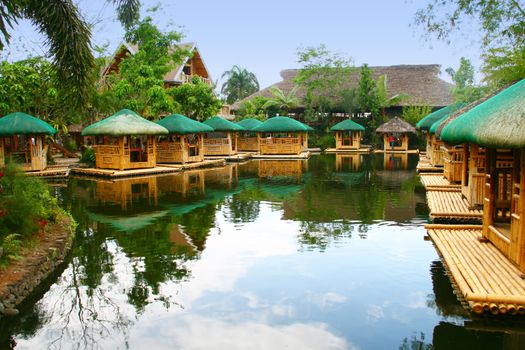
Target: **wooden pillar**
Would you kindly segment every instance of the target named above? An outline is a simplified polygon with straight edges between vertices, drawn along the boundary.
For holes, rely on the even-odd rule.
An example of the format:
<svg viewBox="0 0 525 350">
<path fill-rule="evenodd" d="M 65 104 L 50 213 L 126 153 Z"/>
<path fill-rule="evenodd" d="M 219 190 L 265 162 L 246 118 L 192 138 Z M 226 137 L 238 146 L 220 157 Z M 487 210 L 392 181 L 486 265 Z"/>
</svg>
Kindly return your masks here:
<svg viewBox="0 0 525 350">
<path fill-rule="evenodd" d="M 309 133 L 305 132 L 303 134 L 303 150 L 306 150 L 308 147 L 308 134 Z"/>
<path fill-rule="evenodd" d="M 493 223 L 494 214 L 495 194 L 497 187 L 496 157 L 496 150 L 490 149 L 486 149 L 486 167 L 485 184 L 484 195 L 483 218 L 483 236 L 487 238 L 489 237 L 489 228 Z"/>
<path fill-rule="evenodd" d="M 524 213 L 525 199 L 525 149 L 524 149 L 514 151 L 514 162 L 512 188 L 511 207 L 511 227 L 510 246 L 509 253 L 511 260 L 515 262 L 519 267 L 521 271 L 525 271 L 525 222 L 521 219 Z"/>
<path fill-rule="evenodd" d="M 340 131 L 336 131 L 335 134 L 336 145 L 336 149 L 342 148 L 341 147 L 342 142 L 341 139 L 341 133 Z"/>
<path fill-rule="evenodd" d="M 257 141 L 258 147 L 257 145 L 258 153 L 262 154 L 261 149 L 261 133 L 259 132 L 256 133 L 257 137 Z"/>
<path fill-rule="evenodd" d="M 129 151 L 127 155 L 126 155 L 124 151 L 125 149 L 125 136 L 120 136 L 118 141 L 119 143 L 119 170 L 124 170 L 125 166 L 125 164 L 129 164 L 131 161 L 131 155 Z M 128 143 L 129 145 L 129 140 Z"/>
<path fill-rule="evenodd" d="M 468 182 L 468 177 L 469 171 L 468 167 L 469 163 L 468 158 L 469 160 L 469 145 L 470 144 L 467 143 L 463 144 L 463 153 L 462 166 L 462 170 L 461 183 L 462 187 L 466 187 Z"/>
<path fill-rule="evenodd" d="M 403 133 L 402 136 L 402 147 L 405 152 L 409 151 L 408 150 L 409 140 L 408 133 Z"/>
<path fill-rule="evenodd" d="M 388 138 L 389 138 L 387 133 L 385 133 L 383 134 L 384 146 L 384 151 L 387 152 L 390 147 L 390 142 L 389 144 Z"/>
<path fill-rule="evenodd" d="M 354 131 L 353 134 L 353 146 L 354 144 L 356 149 L 360 149 L 361 143 L 361 131 Z"/>
</svg>

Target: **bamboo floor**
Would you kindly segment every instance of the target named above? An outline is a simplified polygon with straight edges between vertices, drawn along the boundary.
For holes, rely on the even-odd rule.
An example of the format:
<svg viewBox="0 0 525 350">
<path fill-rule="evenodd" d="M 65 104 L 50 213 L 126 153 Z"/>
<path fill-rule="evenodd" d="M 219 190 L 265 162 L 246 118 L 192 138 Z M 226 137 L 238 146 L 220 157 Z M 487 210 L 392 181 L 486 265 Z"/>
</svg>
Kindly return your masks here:
<svg viewBox="0 0 525 350">
<path fill-rule="evenodd" d="M 329 148 L 324 150 L 325 153 L 368 153 L 372 152 L 372 149 L 370 148 L 349 149 L 343 149 Z"/>
<path fill-rule="evenodd" d="M 42 171 L 28 171 L 24 173 L 28 176 L 43 177 L 67 177 L 69 173 L 69 168 L 66 166 L 52 166 L 54 167 L 49 167 L 46 169 Z"/>
<path fill-rule="evenodd" d="M 253 159 L 263 159 L 282 160 L 292 160 L 297 159 L 299 160 L 304 159 L 308 159 L 310 156 L 310 152 L 306 151 L 308 152 L 303 152 L 299 154 L 268 155 L 263 155 L 257 154 L 252 156 Z"/>
<path fill-rule="evenodd" d="M 461 190 L 461 185 L 457 184 L 452 184 L 445 178 L 444 178 L 442 174 L 430 173 L 424 173 L 420 174 L 420 178 L 421 182 L 427 190 L 457 191 L 460 192 Z"/>
<path fill-rule="evenodd" d="M 490 242 L 481 240 L 481 226 L 473 225 L 426 225 L 429 234 L 441 255 L 453 283 L 456 289 L 472 311 L 477 314 L 490 313 L 496 315 L 506 314 L 511 315 L 525 315 L 525 284 L 524 275 Z"/>
<path fill-rule="evenodd" d="M 377 154 L 381 153 L 385 153 L 402 154 L 415 154 L 419 153 L 419 150 L 417 149 L 410 149 L 405 151 L 403 150 L 395 150 L 393 151 L 391 150 L 378 149 L 373 151 L 373 153 Z"/>
<path fill-rule="evenodd" d="M 224 160 L 228 162 L 241 162 L 250 159 L 256 153 L 254 152 L 242 152 L 244 153 L 239 153 L 234 155 L 228 156 L 205 156 L 205 161 L 208 160 Z"/>
<path fill-rule="evenodd" d="M 427 201 L 430 212 L 430 218 L 435 222 L 439 221 L 442 222 L 464 222 L 466 221 L 481 222 L 483 213 L 482 210 L 474 209 L 469 209 L 469 205 L 466 199 L 462 196 L 461 192 L 452 189 L 450 190 L 427 190 Z"/>
<path fill-rule="evenodd" d="M 434 166 L 429 163 L 425 162 L 419 161 L 416 167 L 416 171 L 419 173 L 424 173 L 431 172 L 435 173 L 437 172 L 442 173 L 443 171 L 443 167 L 438 167 Z"/>
</svg>

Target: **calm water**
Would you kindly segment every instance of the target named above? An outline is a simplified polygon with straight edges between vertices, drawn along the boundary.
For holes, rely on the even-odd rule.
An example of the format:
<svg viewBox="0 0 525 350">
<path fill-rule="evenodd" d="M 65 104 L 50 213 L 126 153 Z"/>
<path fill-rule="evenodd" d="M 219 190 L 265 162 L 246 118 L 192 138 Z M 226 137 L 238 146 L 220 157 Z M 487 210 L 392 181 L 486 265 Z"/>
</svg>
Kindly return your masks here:
<svg viewBox="0 0 525 350">
<path fill-rule="evenodd" d="M 514 319 L 469 318 L 455 297 L 433 245 L 426 240 L 423 225 L 428 220 L 424 194 L 414 170 L 417 157 L 386 159 L 381 156 L 313 156 L 309 161 L 255 161 L 213 170 L 192 171 L 182 174 L 110 182 L 74 179 L 52 185 L 62 205 L 70 210 L 79 224 L 76 243 L 70 258 L 22 308 L 19 317 L 0 321 L 0 342 L 21 349 L 59 348 L 142 349 L 472 349 L 525 348 L 525 324 Z"/>
</svg>

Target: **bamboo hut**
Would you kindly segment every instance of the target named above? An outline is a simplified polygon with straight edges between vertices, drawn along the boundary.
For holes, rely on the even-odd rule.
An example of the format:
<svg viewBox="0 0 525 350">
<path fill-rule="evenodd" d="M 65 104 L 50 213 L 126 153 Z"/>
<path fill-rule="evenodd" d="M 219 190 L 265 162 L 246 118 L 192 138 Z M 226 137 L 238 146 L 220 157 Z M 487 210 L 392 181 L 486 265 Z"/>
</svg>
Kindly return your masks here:
<svg viewBox="0 0 525 350">
<path fill-rule="evenodd" d="M 47 154 L 48 146 L 45 142 L 45 135 L 53 135 L 57 132 L 51 125 L 39 119 L 22 112 L 16 112 L 0 118 L 0 167 L 4 166 L 6 162 L 14 162 L 19 163 L 22 169 L 26 171 L 41 171 L 47 168 Z"/>
<path fill-rule="evenodd" d="M 93 147 L 96 155 L 96 168 L 116 169 L 118 170 L 142 168 L 153 168 L 156 164 L 156 143 L 155 136 L 168 134 L 168 130 L 160 125 L 149 121 L 141 117 L 136 113 L 127 109 L 123 109 L 115 114 L 91 125 L 83 129 L 82 136 L 94 136 L 95 143 Z"/>
<path fill-rule="evenodd" d="M 383 124 L 376 129 L 376 133 L 383 134 L 384 152 L 407 152 L 409 149 L 409 133 L 416 133 L 416 129 L 411 125 L 407 122 L 397 117 L 395 117 Z"/>
<path fill-rule="evenodd" d="M 262 124 L 262 122 L 257 119 L 253 118 L 246 118 L 236 123 L 242 127 L 247 131 L 240 132 L 238 139 L 238 151 L 258 151 L 258 140 L 257 135 L 252 129 Z"/>
<path fill-rule="evenodd" d="M 443 143 L 435 134 L 435 129 L 431 129 L 436 123 L 441 122 L 448 118 L 452 114 L 466 105 L 462 103 L 454 103 L 431 113 L 419 121 L 416 125 L 416 129 L 421 131 L 426 134 L 426 154 L 433 166 L 443 166 L 444 164 L 443 153 L 441 148 Z"/>
<path fill-rule="evenodd" d="M 290 117 L 276 116 L 267 120 L 253 130 L 257 132 L 259 143 L 259 153 L 262 155 L 276 155 L 299 154 L 308 148 L 308 133 L 312 128 Z"/>
<path fill-rule="evenodd" d="M 362 133 L 366 130 L 363 126 L 355 122 L 350 119 L 348 119 L 334 125 L 329 129 L 333 132 L 335 132 L 336 146 L 336 150 L 359 150 L 361 147 L 361 143 Z"/>
<path fill-rule="evenodd" d="M 157 163 L 176 163 L 199 162 L 204 160 L 204 148 L 203 133 L 210 132 L 214 130 L 209 126 L 179 114 L 172 114 L 156 122 L 168 130 L 169 134 L 166 136 L 161 136 L 157 146 Z"/>
<path fill-rule="evenodd" d="M 523 271 L 525 271 L 525 222 L 520 218 L 524 215 L 525 202 L 525 79 L 491 97 L 451 122 L 445 127 L 442 133 L 442 137 L 449 142 L 457 144 L 466 142 L 485 147 L 486 151 L 486 168 L 483 215 L 483 236 L 489 240 L 506 256 Z"/>
<path fill-rule="evenodd" d="M 228 156 L 237 154 L 238 150 L 237 143 L 238 132 L 243 131 L 244 128 L 230 121 L 224 119 L 218 116 L 215 116 L 203 122 L 203 123 L 211 127 L 214 131 L 206 133 L 204 137 L 204 156 Z"/>
</svg>

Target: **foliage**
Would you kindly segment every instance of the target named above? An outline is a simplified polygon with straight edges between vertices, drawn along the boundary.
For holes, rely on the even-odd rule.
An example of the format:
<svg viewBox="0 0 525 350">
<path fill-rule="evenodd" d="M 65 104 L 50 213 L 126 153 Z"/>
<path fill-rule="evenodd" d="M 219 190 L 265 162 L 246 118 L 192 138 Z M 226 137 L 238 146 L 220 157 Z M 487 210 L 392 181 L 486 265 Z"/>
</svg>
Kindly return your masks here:
<svg viewBox="0 0 525 350">
<path fill-rule="evenodd" d="M 177 104 L 182 114 L 194 119 L 197 119 L 203 121 L 213 116 L 220 110 L 222 103 L 215 95 L 211 86 L 208 85 L 203 82 L 196 76 L 194 76 L 191 83 L 183 84 L 182 86 L 170 89 L 169 93 Z"/>
<path fill-rule="evenodd" d="M 83 163 L 90 165 L 95 165 L 96 161 L 96 156 L 95 151 L 92 147 L 88 147 L 83 150 L 81 155 L 80 162 Z"/>
<path fill-rule="evenodd" d="M 309 134 L 308 141 L 309 147 L 314 148 L 321 148 L 321 150 L 324 150 L 328 148 L 334 148 L 336 144 L 335 138 L 334 136 L 330 134 L 326 134 L 322 136 L 318 136 L 312 133 L 313 134 Z"/>
<path fill-rule="evenodd" d="M 267 116 L 267 111 L 265 107 L 264 107 L 268 100 L 268 98 L 261 96 L 256 96 L 249 100 L 242 103 L 238 112 L 239 116 L 252 116 L 260 120 L 265 120 Z"/>
<path fill-rule="evenodd" d="M 226 82 L 222 85 L 221 92 L 222 94 L 226 95 L 226 103 L 231 104 L 248 96 L 259 90 L 259 83 L 254 73 L 250 72 L 244 68 L 234 65 L 231 69 L 223 73 L 222 78 L 227 78 Z"/>
<path fill-rule="evenodd" d="M 455 85 L 452 91 L 455 102 L 462 102 L 469 103 L 479 99 L 486 93 L 486 88 L 474 85 L 474 68 L 469 60 L 461 56 L 460 65 L 457 71 L 450 67 L 445 70 L 450 76 L 455 84 Z"/>
<path fill-rule="evenodd" d="M 51 195 L 47 186 L 43 181 L 37 178 L 25 176 L 14 164 L 9 164 L 4 168 L 4 172 L 0 180 L 0 187 L 2 190 L 0 194 L 0 237 L 12 233 L 18 233 L 24 236 L 32 234 L 40 227 L 45 226 L 48 221 L 54 222 L 60 210 L 58 206 L 56 198 Z"/>
<path fill-rule="evenodd" d="M 418 10 L 415 17 L 416 24 L 420 25 L 425 29 L 429 36 L 434 35 L 439 39 L 450 43 L 452 34 L 462 29 L 472 28 L 472 21 L 477 20 L 482 36 L 483 62 L 483 70 L 487 75 L 485 79 L 496 87 L 525 77 L 524 53 L 525 47 L 525 10 L 520 2 L 515 0 L 486 1 L 468 0 L 428 0 L 426 6 Z"/>
<path fill-rule="evenodd" d="M 432 112 L 432 108 L 423 102 L 420 103 L 404 106 L 402 110 L 402 119 L 415 126 L 421 119 Z"/>
<path fill-rule="evenodd" d="M 175 65 L 180 64 L 189 53 L 179 47 L 173 49 L 182 38 L 180 33 L 173 31 L 162 33 L 152 22 L 152 17 L 147 17 L 129 27 L 125 35 L 125 40 L 138 46 L 138 50 L 135 54 L 126 56 L 120 63 L 118 72 L 112 73 L 107 80 L 107 88 L 105 92 L 115 95 L 117 103 L 116 109 L 128 108 L 148 117 L 157 117 L 161 113 L 171 112 L 174 108 L 173 102 L 164 86 L 164 77 Z"/>
<path fill-rule="evenodd" d="M 20 250 L 23 242 L 19 239 L 20 235 L 15 233 L 13 233 L 5 236 L 2 241 L 0 254 L 0 267 L 4 267 L 8 265 L 11 261 L 18 260 L 20 258 L 18 254 Z"/>
<path fill-rule="evenodd" d="M 273 97 L 267 101 L 263 106 L 264 109 L 269 110 L 273 108 L 277 109 L 278 113 L 287 114 L 291 110 L 295 108 L 299 105 L 299 100 L 297 96 L 297 86 L 295 86 L 288 94 L 284 93 L 280 88 L 276 87 L 271 87 L 269 90 Z"/>
</svg>

